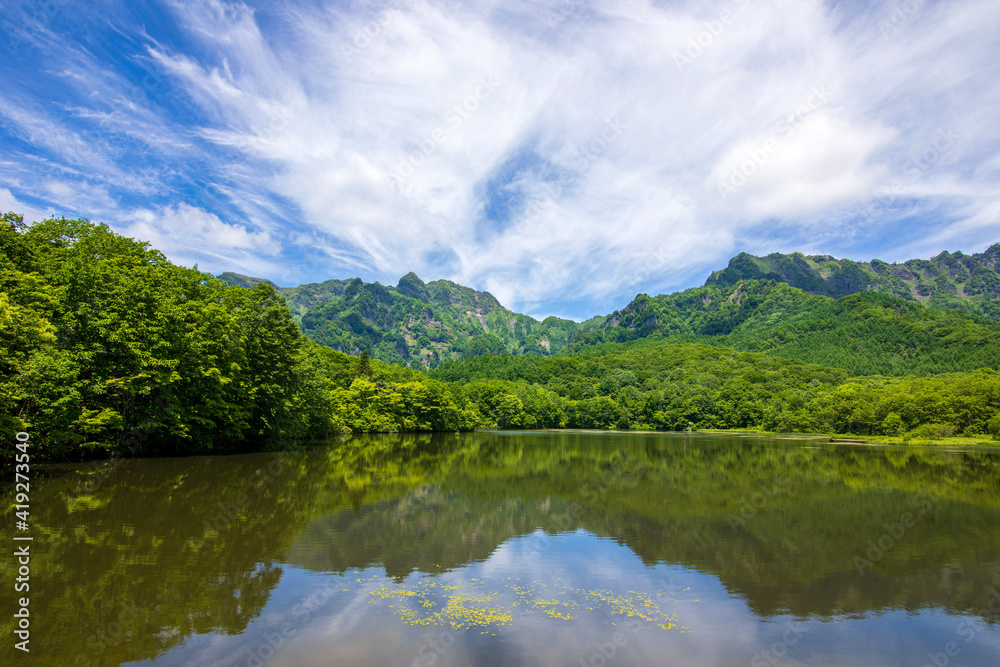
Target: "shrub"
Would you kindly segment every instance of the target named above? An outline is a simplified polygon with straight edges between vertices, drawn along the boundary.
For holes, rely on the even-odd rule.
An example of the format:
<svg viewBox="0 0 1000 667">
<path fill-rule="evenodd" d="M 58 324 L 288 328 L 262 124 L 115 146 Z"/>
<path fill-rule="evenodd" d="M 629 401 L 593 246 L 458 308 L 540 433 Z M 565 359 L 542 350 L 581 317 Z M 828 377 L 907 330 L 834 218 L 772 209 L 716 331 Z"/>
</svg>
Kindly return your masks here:
<svg viewBox="0 0 1000 667">
<path fill-rule="evenodd" d="M 919 426 L 911 430 L 904 435 L 904 439 L 908 440 L 913 439 L 923 439 L 932 440 L 945 438 L 953 436 L 956 429 L 952 424 L 928 423 Z"/>
</svg>

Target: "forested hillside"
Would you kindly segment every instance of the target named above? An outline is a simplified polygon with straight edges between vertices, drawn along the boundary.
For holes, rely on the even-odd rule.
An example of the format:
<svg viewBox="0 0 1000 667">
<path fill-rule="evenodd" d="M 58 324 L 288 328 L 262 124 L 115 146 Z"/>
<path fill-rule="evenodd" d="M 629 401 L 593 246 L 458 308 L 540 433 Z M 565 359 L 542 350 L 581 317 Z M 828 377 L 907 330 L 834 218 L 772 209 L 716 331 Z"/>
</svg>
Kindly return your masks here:
<svg viewBox="0 0 1000 667">
<path fill-rule="evenodd" d="M 200 272 L 173 265 L 159 252 L 83 220 L 46 220 L 26 228 L 18 216 L 6 214 L 0 227 L 0 321 L 6 334 L 0 343 L 0 417 L 5 435 L 20 429 L 42 436 L 54 457 L 65 457 L 84 449 L 120 447 L 127 434 L 134 434 L 144 454 L 168 447 L 181 451 L 227 449 L 243 443 L 262 447 L 281 438 L 323 429 L 310 394 L 319 388 L 296 373 L 306 363 L 300 337 L 280 299 L 266 286 L 251 290 L 228 287 Z"/>
<path fill-rule="evenodd" d="M 461 391 L 404 368 L 336 352 L 303 338 L 283 301 L 269 284 L 260 283 L 249 289 L 227 285 L 205 273 L 173 265 L 159 252 L 85 220 L 50 219 L 27 227 L 18 215 L 7 213 L 0 224 L 0 436 L 4 455 L 11 453 L 16 431 L 27 431 L 40 446 L 31 460 L 69 460 L 109 455 L 154 455 L 274 449 L 293 441 L 325 437 L 347 431 L 402 431 L 471 429 L 479 423 L 478 412 Z"/>
<path fill-rule="evenodd" d="M 970 435 L 1000 432 L 1000 372 L 989 369 L 924 378 L 851 377 L 847 371 L 718 346 L 666 343 L 648 339 L 629 344 L 604 344 L 589 349 L 590 355 L 544 359 L 533 357 L 486 357 L 447 363 L 429 373 L 434 378 L 462 384 L 472 395 L 509 394 L 518 401 L 478 400 L 485 418 L 505 427 L 564 426 L 586 428 L 682 430 L 688 428 L 761 428 L 768 431 L 853 433 L 924 438 L 960 434 Z"/>
<path fill-rule="evenodd" d="M 0 434 L 4 456 L 11 454 L 16 431 L 28 431 L 37 447 L 31 460 L 68 460 L 112 456 L 167 455 L 271 449 L 346 433 L 468 430 L 475 428 L 565 428 L 635 429 L 744 428 L 784 431 L 898 435 L 918 440 L 952 435 L 1000 435 L 999 324 L 962 311 L 941 311 L 872 291 L 831 300 L 771 280 L 741 281 L 731 287 L 711 286 L 653 298 L 641 295 L 627 308 L 584 325 L 552 319 L 541 323 L 503 309 L 490 295 L 439 280 L 426 285 L 410 273 L 394 289 L 353 280 L 298 287 L 293 296 L 305 330 L 363 354 L 349 355 L 305 338 L 282 297 L 268 281 L 227 276 L 235 285 L 169 262 L 159 251 L 85 220 L 50 219 L 27 226 L 18 215 L 7 213 L 0 226 Z M 401 341 L 413 359 L 429 364 L 429 348 L 455 358 L 428 373 L 371 358 L 366 345 L 376 339 L 375 352 Z M 563 346 L 577 327 L 586 330 L 561 354 L 541 356 Z"/>
<path fill-rule="evenodd" d="M 914 259 L 898 264 L 874 259 L 869 262 L 856 262 L 846 259 L 836 259 L 828 255 L 805 256 L 801 253 L 786 254 L 774 253 L 761 258 L 743 252 L 729 261 L 728 268 L 712 273 L 704 285 L 733 286 L 744 280 L 772 280 L 789 284 L 807 292 L 837 298 L 865 291 L 881 292 L 937 308 L 966 310 L 995 320 L 1000 320 L 1000 242 L 980 254 L 966 255 L 961 252 L 950 253 L 946 251 L 929 260 Z"/>
<path fill-rule="evenodd" d="M 564 348 L 570 336 L 578 330 L 576 322 L 550 317 L 541 322 L 506 309 L 490 293 L 477 291 L 446 280 L 437 280 L 426 284 L 412 272 L 401 278 L 396 286 L 384 286 L 378 283 L 364 283 L 359 279 L 335 280 L 276 289 L 285 299 L 305 335 L 315 341 L 336 350 L 358 355 L 365 350 L 374 358 L 415 368 L 433 367 L 442 361 L 486 354 L 514 353 L 547 356 Z M 219 278 L 233 285 L 252 286 L 262 280 L 227 272 Z"/>
<path fill-rule="evenodd" d="M 575 353 L 600 342 L 621 342 L 654 336 L 676 341 L 701 341 L 849 369 L 856 374 L 925 374 L 1000 367 L 1000 325 L 1000 243 L 980 254 L 942 253 L 931 260 L 910 260 L 900 265 L 876 261 L 861 263 L 821 256 L 771 254 L 762 258 L 741 252 L 724 270 L 714 272 L 703 287 L 655 297 L 640 294 L 624 309 L 580 323 L 550 317 L 541 322 L 505 309 L 492 295 L 440 279 L 426 284 L 410 272 L 394 287 L 353 278 L 275 289 L 284 297 L 304 335 L 318 343 L 355 355 L 364 351 L 384 361 L 428 370 L 444 362 L 488 354 L 528 354 L 548 357 L 564 350 Z M 228 273 L 219 276 L 227 283 L 247 287 L 271 281 Z"/>
<path fill-rule="evenodd" d="M 877 292 L 864 292 L 837 299 L 815 295 L 772 280 L 748 280 L 729 286 L 710 286 L 654 297 L 639 295 L 632 303 L 576 337 L 568 350 L 578 354 L 588 346 L 603 342 L 625 342 L 653 336 L 671 340 L 696 340 L 847 369 L 858 375 L 920 375 L 972 370 L 983 367 L 1000 368 L 1000 323 L 956 310 L 939 310 Z"/>
</svg>

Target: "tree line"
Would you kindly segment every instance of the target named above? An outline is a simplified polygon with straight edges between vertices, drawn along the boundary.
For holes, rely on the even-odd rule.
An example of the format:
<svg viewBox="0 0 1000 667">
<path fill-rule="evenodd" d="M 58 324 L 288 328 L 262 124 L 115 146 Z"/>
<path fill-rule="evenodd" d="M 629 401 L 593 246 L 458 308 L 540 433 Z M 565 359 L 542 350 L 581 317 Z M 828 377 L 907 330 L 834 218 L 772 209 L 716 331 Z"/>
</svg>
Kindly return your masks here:
<svg viewBox="0 0 1000 667">
<path fill-rule="evenodd" d="M 445 364 L 428 373 L 336 351 L 305 339 L 273 285 L 232 286 L 198 270 L 175 265 L 153 248 L 86 220 L 49 219 L 27 226 L 19 215 L 7 213 L 0 228 L 0 432 L 4 454 L 11 454 L 15 433 L 26 430 L 44 451 L 36 451 L 37 460 L 75 460 L 119 454 L 144 456 L 280 449 L 287 442 L 323 439 L 342 433 L 452 431 L 480 428 L 575 428 L 677 430 L 692 428 L 753 428 L 783 431 L 933 436 L 1000 432 L 1000 376 L 994 367 L 938 376 L 853 376 L 850 371 L 757 351 L 739 351 L 696 336 L 593 343 L 557 357 L 488 354 Z M 866 309 L 860 320 L 882 317 L 885 311 Z M 978 328 L 963 341 L 978 343 Z"/>
<path fill-rule="evenodd" d="M 459 430 L 477 426 L 478 414 L 461 390 L 404 368 L 334 352 L 302 337 L 282 298 L 266 283 L 248 289 L 229 286 L 205 273 L 170 263 L 161 252 L 86 220 L 50 219 L 27 226 L 21 216 L 7 213 L 0 228 L 0 416 L 4 453 L 11 453 L 16 432 L 27 431 L 42 448 L 36 459 L 69 460 L 106 456 L 112 451 L 137 456 L 277 449 L 287 441 L 324 438 L 347 431 Z"/>
<path fill-rule="evenodd" d="M 457 363 L 447 363 L 429 373 L 433 377 L 462 385 L 474 395 L 492 397 L 479 403 L 485 417 L 502 427 L 551 427 L 666 430 L 703 429 L 758 429 L 777 432 L 820 432 L 900 436 L 923 439 L 956 435 L 1000 435 L 1000 372 L 989 368 L 927 377 L 897 376 L 853 376 L 847 371 L 764 354 L 696 343 L 668 343 L 647 339 L 628 344 L 604 344 L 593 348 L 592 355 L 548 358 L 503 356 L 477 358 Z"/>
</svg>

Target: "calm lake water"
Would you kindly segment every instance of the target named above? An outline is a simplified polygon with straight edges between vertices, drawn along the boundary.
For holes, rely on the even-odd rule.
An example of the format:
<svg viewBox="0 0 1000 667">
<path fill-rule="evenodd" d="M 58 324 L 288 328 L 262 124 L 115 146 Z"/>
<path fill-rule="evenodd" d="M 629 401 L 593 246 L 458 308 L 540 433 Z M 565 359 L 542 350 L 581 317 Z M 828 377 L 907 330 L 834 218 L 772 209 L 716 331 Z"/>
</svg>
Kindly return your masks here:
<svg viewBox="0 0 1000 667">
<path fill-rule="evenodd" d="M 31 655 L 25 664 L 52 665 L 390 666 L 821 665 L 1000 665 L 1000 450 L 868 447 L 750 436 L 551 432 L 483 432 L 459 435 L 362 437 L 304 450 L 266 454 L 129 461 L 95 470 L 92 466 L 32 471 Z M 12 653 L 10 614 L 4 615 L 4 654 Z M 12 581 L 11 559 L 3 559 L 5 581 Z"/>
</svg>

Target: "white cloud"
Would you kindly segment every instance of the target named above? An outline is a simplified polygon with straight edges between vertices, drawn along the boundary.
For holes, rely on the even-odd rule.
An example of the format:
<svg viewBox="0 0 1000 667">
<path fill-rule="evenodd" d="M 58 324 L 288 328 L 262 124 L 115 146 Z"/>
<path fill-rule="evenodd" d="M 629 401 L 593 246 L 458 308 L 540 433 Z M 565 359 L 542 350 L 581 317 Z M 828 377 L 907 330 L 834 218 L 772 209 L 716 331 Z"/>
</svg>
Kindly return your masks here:
<svg viewBox="0 0 1000 667">
<path fill-rule="evenodd" d="M 13 195 L 9 189 L 0 187 L 0 213 L 12 212 L 22 215 L 24 222 L 29 223 L 45 219 L 55 214 L 51 209 L 46 210 L 40 209 L 20 201 Z"/>
<path fill-rule="evenodd" d="M 533 3 L 485 0 L 466 3 L 409 2 L 325 7 L 298 2 L 256 11 L 239 2 L 170 3 L 187 42 L 141 33 L 135 59 L 161 78 L 154 96 L 129 96 L 123 75 L 70 47 L 64 76 L 122 102 L 111 108 L 84 100 L 67 107 L 74 122 L 104 123 L 103 142 L 89 142 L 50 111 L 0 108 L 15 136 L 52 153 L 49 163 L 118 191 L 142 193 L 162 186 L 166 199 L 106 205 L 110 217 L 163 241 L 166 252 L 193 254 L 168 231 L 166 220 L 180 219 L 218 260 L 258 257 L 280 277 L 320 280 L 357 274 L 390 282 L 411 269 L 426 279 L 445 277 L 494 291 L 507 306 L 554 313 L 567 300 L 624 302 L 636 292 L 684 287 L 741 250 L 775 250 L 769 239 L 781 229 L 784 245 L 843 254 L 875 242 L 888 257 L 911 245 L 968 242 L 972 229 L 995 234 L 1000 134 L 993 111 L 1000 106 L 994 31 L 1000 7 L 989 0 L 925 3 L 901 16 L 890 7 L 849 7 L 812 0 L 733 0 L 667 5 L 649 0 Z M 922 241 L 881 238 L 900 211 L 871 214 L 871 203 L 888 191 L 913 214 L 944 215 Z M 122 169 L 113 151 L 119 136 L 139 137 L 166 160 L 136 175 Z M 920 169 L 912 167 L 944 127 L 960 138 Z M 184 105 L 185 124 L 179 123 L 156 99 L 167 91 Z M 190 201 L 181 183 L 199 183 L 217 199 Z M 743 168 L 745 181 L 720 197 L 720 186 Z M 292 268 L 287 260 L 298 251 L 311 258 Z M 133 213 L 138 208 L 156 212 L 157 224 Z M 73 180 L 52 172 L 39 185 Z M 288 254 L 280 264 L 270 249 L 280 244 Z M 71 193 L 49 190 L 54 201 Z"/>
<path fill-rule="evenodd" d="M 185 204 L 174 207 L 166 207 L 158 210 L 138 209 L 130 214 L 131 221 L 120 230 L 125 234 L 148 243 L 184 265 L 199 263 L 202 270 L 221 272 L 228 270 L 258 272 L 275 271 L 275 262 L 267 259 L 280 253 L 282 247 L 265 231 L 254 231 L 243 225 L 224 222 L 215 214 Z"/>
<path fill-rule="evenodd" d="M 874 153 L 887 145 L 894 133 L 887 128 L 858 126 L 819 109 L 785 134 L 748 141 L 736 146 L 720 159 L 711 172 L 710 180 L 722 199 L 734 207 L 739 207 L 753 219 L 761 220 L 773 217 L 783 219 L 806 218 L 838 205 L 848 204 L 878 185 L 887 170 L 871 163 Z"/>
</svg>

